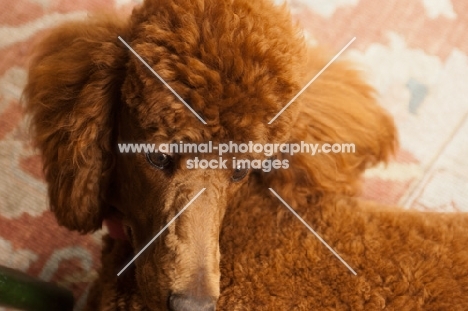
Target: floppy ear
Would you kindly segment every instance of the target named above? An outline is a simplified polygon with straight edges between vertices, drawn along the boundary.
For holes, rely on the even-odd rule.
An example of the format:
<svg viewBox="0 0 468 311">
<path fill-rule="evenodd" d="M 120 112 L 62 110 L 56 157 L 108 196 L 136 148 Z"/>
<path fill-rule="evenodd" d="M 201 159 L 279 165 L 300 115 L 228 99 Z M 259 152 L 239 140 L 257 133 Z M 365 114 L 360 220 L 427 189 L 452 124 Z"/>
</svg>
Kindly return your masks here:
<svg viewBox="0 0 468 311">
<path fill-rule="evenodd" d="M 335 62 L 313 83 L 301 97 L 297 107 L 290 106 L 294 109 L 299 109 L 298 118 L 292 127 L 291 132 L 290 143 L 298 142 L 339 144 L 350 143 L 355 144 L 355 153 L 319 153 L 314 156 L 307 154 L 299 154 L 291 156 L 286 156 L 290 163 L 290 168 L 286 170 L 278 170 L 268 176 L 269 183 L 280 188 L 285 196 L 291 193 L 291 199 L 303 189 L 305 193 L 315 192 L 318 196 L 325 193 L 331 193 L 347 195 L 355 195 L 360 191 L 361 179 L 361 174 L 365 169 L 389 158 L 394 152 L 398 144 L 396 131 L 393 120 L 389 114 L 376 102 L 373 89 L 362 79 L 358 71 L 354 69 L 352 64 L 345 62 Z M 313 50 L 309 55 L 308 67 L 313 75 L 325 66 L 326 62 L 330 59 L 318 50 Z"/>
<path fill-rule="evenodd" d="M 126 51 L 119 42 L 118 36 L 125 36 L 126 26 L 114 18 L 102 17 L 83 22 L 72 22 L 52 30 L 50 34 L 37 45 L 34 58 L 30 65 L 28 81 L 24 94 L 27 109 L 31 116 L 32 135 L 35 144 L 41 152 L 51 208 L 60 224 L 83 233 L 99 229 L 102 222 L 102 216 L 106 209 L 105 196 L 107 190 L 112 162 L 112 147 L 114 120 L 113 114 L 120 99 L 120 86 L 125 73 Z"/>
</svg>

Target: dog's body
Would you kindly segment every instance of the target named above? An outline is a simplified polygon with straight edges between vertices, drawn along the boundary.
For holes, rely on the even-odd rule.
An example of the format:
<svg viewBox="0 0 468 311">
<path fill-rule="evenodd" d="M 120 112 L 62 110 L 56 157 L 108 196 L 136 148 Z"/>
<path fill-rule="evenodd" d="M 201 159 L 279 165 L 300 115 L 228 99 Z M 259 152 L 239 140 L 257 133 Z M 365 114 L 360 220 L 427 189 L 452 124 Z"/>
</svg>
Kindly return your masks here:
<svg viewBox="0 0 468 311">
<path fill-rule="evenodd" d="M 65 25 L 53 31 L 39 46 L 25 93 L 34 131 L 34 139 L 42 153 L 52 209 L 62 225 L 84 233 L 99 229 L 103 220 L 111 223 L 111 235 L 125 240 L 105 238 L 102 270 L 90 293 L 88 310 L 283 310 L 468 310 L 468 275 L 468 254 L 465 250 L 467 217 L 463 215 L 425 214 L 389 208 L 358 200 L 361 174 L 367 168 L 389 158 L 396 145 L 396 132 L 391 118 L 376 104 L 372 90 L 349 63 L 335 62 L 272 124 L 268 123 L 330 59 L 319 50 L 308 48 L 285 12 L 266 1 L 233 0 L 165 1 L 148 0 L 135 10 L 129 22 L 122 22 L 110 17 Z M 241 170 L 191 170 L 182 165 L 189 156 L 182 154 L 118 154 L 117 142 L 164 142 L 181 140 L 188 142 L 225 141 L 354 143 L 357 151 L 351 154 L 277 155 L 280 159 L 289 160 L 290 168 L 266 172 Z M 274 190 L 357 271 L 356 277 L 290 213 L 268 188 Z M 207 189 L 119 278 L 116 273 L 203 188 Z M 118 40 L 119 35 L 207 121 L 205 126 Z M 249 157 L 265 159 L 251 153 Z"/>
<path fill-rule="evenodd" d="M 467 217 L 458 215 L 428 214 L 399 210 L 395 208 L 385 210 L 377 204 L 348 198 L 333 199 L 319 209 L 311 210 L 304 206 L 296 211 L 358 272 L 356 277 L 291 214 L 265 189 L 255 186 L 251 191 L 258 191 L 256 195 L 231 206 L 226 214 L 221 241 L 221 295 L 218 302 L 218 310 L 397 310 L 405 311 L 425 310 L 467 310 L 468 300 L 465 293 L 468 289 L 466 237 Z M 148 310 L 142 301 L 132 271 L 120 278 L 115 275 L 134 253 L 128 243 L 106 238 L 103 254 L 103 268 L 99 280 L 91 290 L 88 310 Z"/>
</svg>

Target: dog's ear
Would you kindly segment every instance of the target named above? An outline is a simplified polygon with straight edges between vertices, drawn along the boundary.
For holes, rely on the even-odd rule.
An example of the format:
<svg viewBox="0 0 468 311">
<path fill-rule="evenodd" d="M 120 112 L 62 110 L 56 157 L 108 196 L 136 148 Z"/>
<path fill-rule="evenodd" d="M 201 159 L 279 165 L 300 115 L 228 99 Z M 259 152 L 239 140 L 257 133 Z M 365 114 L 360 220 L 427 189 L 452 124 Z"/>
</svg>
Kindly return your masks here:
<svg viewBox="0 0 468 311">
<path fill-rule="evenodd" d="M 298 117 L 291 130 L 290 143 L 308 142 L 322 145 L 326 143 L 333 144 L 354 144 L 355 148 L 354 153 L 318 153 L 313 156 L 305 153 L 287 156 L 291 168 L 284 170 L 278 170 L 268 176 L 269 183 L 280 188 L 286 196 L 288 192 L 293 196 L 304 187 L 304 193 L 316 192 L 317 194 L 332 193 L 343 195 L 356 195 L 360 190 L 362 171 L 382 161 L 387 161 L 394 152 L 398 144 L 396 131 L 393 120 L 389 114 L 376 102 L 373 89 L 362 78 L 359 72 L 353 68 L 353 64 L 346 62 L 335 62 L 313 83 L 302 96 L 294 109 L 299 109 Z M 313 51 L 310 55 L 307 68 L 310 68 L 312 74 L 324 67 L 329 58 L 319 51 Z"/>
<path fill-rule="evenodd" d="M 107 190 L 113 152 L 111 142 L 113 138 L 114 119 L 113 115 L 120 100 L 120 86 L 123 78 L 127 52 L 118 39 L 119 35 L 125 37 L 126 24 L 109 17 L 96 17 L 87 21 L 68 23 L 51 31 L 36 47 L 34 57 L 30 64 L 28 81 L 23 96 L 27 110 L 31 115 L 31 125 L 33 140 L 40 151 L 43 159 L 45 178 L 47 183 L 51 210 L 55 213 L 58 222 L 70 229 L 84 233 L 100 229 L 106 205 L 104 196 Z"/>
</svg>

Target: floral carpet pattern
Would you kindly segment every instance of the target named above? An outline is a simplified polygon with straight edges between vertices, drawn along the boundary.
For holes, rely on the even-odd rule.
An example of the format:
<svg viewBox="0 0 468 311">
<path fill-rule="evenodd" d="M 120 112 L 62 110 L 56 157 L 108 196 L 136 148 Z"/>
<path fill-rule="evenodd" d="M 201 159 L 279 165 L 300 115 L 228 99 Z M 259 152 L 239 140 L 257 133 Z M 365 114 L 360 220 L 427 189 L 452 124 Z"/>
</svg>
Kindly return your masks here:
<svg viewBox="0 0 468 311">
<path fill-rule="evenodd" d="M 355 36 L 357 38 L 343 56 L 357 61 L 373 86 L 377 89 L 380 103 L 394 115 L 399 131 L 401 147 L 396 157 L 388 166 L 375 168 L 366 173 L 363 197 L 423 211 L 468 212 L 468 0 L 286 0 L 295 19 L 301 24 L 310 43 L 324 45 L 336 53 Z M 96 275 L 95 269 L 99 266 L 100 232 L 90 236 L 81 236 L 58 226 L 53 216 L 47 209 L 46 188 L 42 177 L 40 159 L 29 144 L 27 122 L 20 103 L 21 93 L 27 78 L 26 68 L 31 45 L 49 28 L 64 21 L 86 18 L 88 12 L 116 10 L 127 15 L 139 1 L 125 0 L 0 0 L 0 49 L 0 265 L 10 266 L 46 280 L 57 282 L 72 290 L 77 301 L 76 311 L 83 308 L 90 283 Z M 273 0 L 280 5 L 285 0 Z"/>
</svg>

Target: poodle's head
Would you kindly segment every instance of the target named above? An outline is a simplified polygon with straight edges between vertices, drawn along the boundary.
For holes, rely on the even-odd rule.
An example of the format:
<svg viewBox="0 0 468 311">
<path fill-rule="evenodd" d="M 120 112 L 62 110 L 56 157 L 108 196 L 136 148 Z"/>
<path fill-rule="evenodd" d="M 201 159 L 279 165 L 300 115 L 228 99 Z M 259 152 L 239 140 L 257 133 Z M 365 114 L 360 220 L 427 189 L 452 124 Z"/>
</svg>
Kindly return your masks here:
<svg viewBox="0 0 468 311">
<path fill-rule="evenodd" d="M 393 126 L 385 114 L 374 106 L 367 87 L 345 69 L 343 74 L 349 81 L 340 81 L 340 75 L 320 87 L 333 89 L 329 93 L 317 88 L 318 100 L 300 114 L 301 98 L 272 123 L 267 124 L 305 84 L 306 48 L 301 36 L 283 8 L 274 7 L 269 1 L 223 0 L 178 0 L 166 1 L 148 0 L 135 10 L 128 22 L 119 22 L 115 18 L 103 17 L 85 22 L 70 23 L 56 29 L 39 44 L 36 56 L 31 66 L 25 97 L 32 120 L 34 139 L 42 154 L 51 207 L 61 225 L 85 233 L 99 229 L 104 219 L 123 223 L 128 241 L 136 254 L 185 207 L 184 211 L 171 224 L 134 262 L 135 269 L 122 273 L 134 273 L 147 307 L 156 310 L 214 310 L 219 293 L 219 235 L 223 216 L 230 202 L 241 199 L 252 172 L 232 164 L 232 157 L 265 160 L 260 154 L 227 154 L 226 169 L 189 169 L 187 159 L 219 160 L 217 154 L 168 152 L 149 152 L 122 153 L 118 146 L 130 143 L 223 143 L 232 142 L 279 143 L 305 138 L 327 141 L 333 138 L 348 140 L 359 137 L 362 152 L 348 158 L 329 156 L 320 160 L 290 159 L 298 167 L 288 172 L 272 172 L 268 177 L 255 179 L 274 184 L 273 180 L 289 183 L 299 181 L 312 195 L 327 192 L 346 193 L 368 161 L 384 158 L 393 145 Z M 340 84 L 349 84 L 349 105 L 345 108 L 333 99 L 337 90 L 344 90 Z M 359 133 L 366 126 L 375 131 L 366 137 Z M 345 127 L 348 118 L 350 129 Z"/>
</svg>

